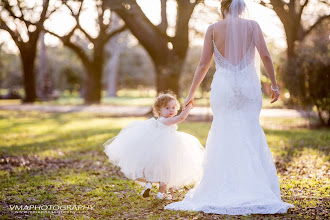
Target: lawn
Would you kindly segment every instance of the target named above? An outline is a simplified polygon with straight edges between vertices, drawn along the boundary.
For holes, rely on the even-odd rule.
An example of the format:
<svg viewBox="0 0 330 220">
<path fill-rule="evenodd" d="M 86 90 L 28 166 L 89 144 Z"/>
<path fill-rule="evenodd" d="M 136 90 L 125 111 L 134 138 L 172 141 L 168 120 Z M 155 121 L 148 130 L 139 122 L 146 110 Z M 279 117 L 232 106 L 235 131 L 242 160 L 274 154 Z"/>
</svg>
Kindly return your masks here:
<svg viewBox="0 0 330 220">
<path fill-rule="evenodd" d="M 112 166 L 103 152 L 102 144 L 108 139 L 114 136 L 127 124 L 133 120 L 147 118 L 113 118 L 102 115 L 86 113 L 66 113 L 68 114 L 11 111 L 0 111 L 0 181 L 1 187 L 0 198 L 0 219 L 38 219 L 42 218 L 63 219 L 201 219 L 323 219 L 329 218 L 330 192 L 330 175 L 329 171 L 330 163 L 330 133 L 328 129 L 310 129 L 307 119 L 262 118 L 261 123 L 264 128 L 271 151 L 272 151 L 280 180 L 283 200 L 296 206 L 286 214 L 268 215 L 254 215 L 242 217 L 235 217 L 195 212 L 163 211 L 164 206 L 170 202 L 155 199 L 156 189 L 152 190 L 152 197 L 145 199 L 141 199 L 142 186 L 125 178 L 117 167 Z M 42 206 L 49 205 L 57 206 L 66 205 L 94 206 L 89 210 L 56 212 L 46 211 L 33 212 L 13 211 L 9 210 L 12 205 Z M 188 122 L 179 125 L 179 130 L 196 135 L 204 146 L 210 126 L 209 122 Z M 177 191 L 174 200 L 181 200 L 191 186 Z"/>
</svg>

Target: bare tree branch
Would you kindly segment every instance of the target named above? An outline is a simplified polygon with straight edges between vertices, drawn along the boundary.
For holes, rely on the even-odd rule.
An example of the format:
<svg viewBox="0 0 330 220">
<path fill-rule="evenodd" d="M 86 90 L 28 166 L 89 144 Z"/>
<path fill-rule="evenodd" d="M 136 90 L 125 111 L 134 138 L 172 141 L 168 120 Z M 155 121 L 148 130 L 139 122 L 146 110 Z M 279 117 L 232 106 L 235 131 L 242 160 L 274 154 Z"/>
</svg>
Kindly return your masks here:
<svg viewBox="0 0 330 220">
<path fill-rule="evenodd" d="M 302 5 L 300 10 L 299 15 L 301 16 L 304 9 L 308 4 L 309 2 L 309 0 L 305 0 L 304 4 Z"/>
<path fill-rule="evenodd" d="M 106 36 L 105 41 L 106 42 L 110 39 L 115 35 L 126 30 L 127 28 L 127 26 L 125 25 L 121 26 L 123 27 L 118 28 L 118 29 L 113 31 Z"/>
<path fill-rule="evenodd" d="M 304 4 L 300 6 L 300 12 L 299 10 L 297 18 L 297 22 L 300 26 L 303 11 L 306 6 L 308 5 L 309 1 L 310 0 L 305 0 Z"/>
<path fill-rule="evenodd" d="M 49 18 L 53 13 L 57 11 L 60 7 L 56 7 L 48 13 L 46 17 Z"/>
<path fill-rule="evenodd" d="M 285 6 L 285 5 L 289 7 L 290 6 L 286 3 L 282 1 L 284 0 L 270 0 L 271 5 L 272 5 L 275 12 L 285 13 L 286 12 L 284 8 Z"/>
<path fill-rule="evenodd" d="M 320 17 L 312 26 L 311 25 L 309 29 L 305 31 L 305 36 L 307 35 L 320 24 L 323 20 L 330 19 L 330 14 L 328 15 L 327 15 Z"/>
<path fill-rule="evenodd" d="M 76 21 L 76 25 L 75 28 L 79 29 L 86 37 L 90 42 L 94 43 L 95 39 L 89 34 L 87 33 L 85 29 L 82 28 L 80 23 L 79 18 L 81 11 L 82 11 L 83 1 L 82 1 L 80 5 L 77 13 L 74 13 L 73 9 L 68 5 L 66 1 L 63 1 L 63 4 L 70 10 L 71 14 L 71 16 L 73 16 Z"/>
<path fill-rule="evenodd" d="M 165 33 L 166 35 L 167 26 L 168 28 L 167 13 L 166 8 L 167 0 L 161 0 L 161 22 L 158 26 L 160 31 Z"/>
<path fill-rule="evenodd" d="M 150 54 L 156 56 L 159 52 L 157 51 L 164 51 L 168 50 L 167 45 L 168 40 L 165 36 L 160 33 L 159 29 L 153 24 L 151 22 L 146 16 L 143 12 L 139 5 L 137 4 L 136 0 L 112 0 L 110 1 L 105 1 L 106 6 L 110 7 L 111 10 L 116 12 L 124 21 L 131 31 L 148 52 Z M 150 39 L 157 39 L 158 45 L 150 43 Z"/>
<path fill-rule="evenodd" d="M 40 19 L 39 20 L 36 24 L 36 26 L 40 27 L 42 29 L 44 21 L 45 21 L 47 17 L 46 17 L 48 9 L 49 1 L 50 0 L 43 0 L 43 9 L 40 15 Z"/>
<path fill-rule="evenodd" d="M 324 0 L 320 0 L 320 2 L 326 4 L 328 6 L 330 6 L 330 1 Z"/>
<path fill-rule="evenodd" d="M 103 5 L 103 0 L 102 3 L 98 5 L 96 5 L 98 14 L 98 24 L 101 32 L 105 32 L 107 28 L 103 21 L 104 13 L 105 6 L 104 8 Z"/>
<path fill-rule="evenodd" d="M 67 35 L 63 36 L 61 36 L 49 30 L 45 29 L 46 32 L 53 35 L 62 41 L 64 45 L 68 47 L 74 51 L 81 59 L 83 63 L 88 64 L 90 63 L 90 61 L 87 55 L 80 47 L 70 41 L 71 37 L 76 29 L 77 28 L 73 28 Z"/>
<path fill-rule="evenodd" d="M 174 39 L 173 40 L 173 48 L 179 48 L 175 50 L 177 50 L 177 54 L 182 57 L 185 57 L 187 51 L 184 49 L 187 48 L 189 43 L 189 39 L 188 35 L 189 31 L 188 23 L 190 19 L 192 13 L 198 1 L 194 1 L 196 2 L 192 3 L 189 1 L 185 1 L 177 0 L 178 7 L 177 8 L 177 22 Z M 177 46 L 180 44 L 186 44 L 183 46 Z"/>
<path fill-rule="evenodd" d="M 6 31 L 10 34 L 16 45 L 20 48 L 22 43 L 21 42 L 19 39 L 20 39 L 20 36 L 18 32 L 16 31 L 14 31 L 8 27 L 8 26 L 4 21 L 0 21 L 0 29 L 2 29 Z"/>
<path fill-rule="evenodd" d="M 18 5 L 21 15 L 22 16 L 17 16 L 13 11 L 12 7 L 7 0 L 6 2 L 5 0 L 4 5 L 4 9 L 6 9 L 10 16 L 14 18 L 14 19 L 18 19 L 24 22 L 27 29 L 28 29 L 29 24 L 30 25 L 35 25 L 35 24 L 25 19 L 24 20 L 24 16 L 21 8 L 19 5 L 18 3 Z"/>
</svg>

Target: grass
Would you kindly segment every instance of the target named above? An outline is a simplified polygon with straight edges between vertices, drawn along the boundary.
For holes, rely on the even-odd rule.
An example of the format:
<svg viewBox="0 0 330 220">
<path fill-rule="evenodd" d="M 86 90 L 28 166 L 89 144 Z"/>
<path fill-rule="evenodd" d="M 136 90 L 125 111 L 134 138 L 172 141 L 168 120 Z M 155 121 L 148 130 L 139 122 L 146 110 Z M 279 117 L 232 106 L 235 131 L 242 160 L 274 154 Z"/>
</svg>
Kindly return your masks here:
<svg viewBox="0 0 330 220">
<path fill-rule="evenodd" d="M 283 200 L 296 206 L 286 214 L 266 215 L 254 215 L 241 217 L 200 213 L 196 212 L 164 211 L 164 207 L 170 201 L 160 201 L 152 197 L 143 200 L 140 195 L 143 189 L 140 185 L 125 178 L 117 167 L 111 165 L 103 151 L 102 144 L 108 139 L 114 136 L 128 123 L 139 118 L 128 117 L 122 118 L 113 118 L 102 115 L 86 113 L 66 113 L 68 114 L 11 111 L 0 111 L 0 219 L 37 219 L 41 218 L 66 219 L 182 219 L 323 219 L 329 218 L 330 192 L 330 175 L 329 170 L 330 162 L 329 151 L 330 133 L 328 129 L 308 129 L 309 122 L 305 119 L 263 118 L 261 120 L 271 150 L 273 154 L 281 185 Z M 55 212 L 25 213 L 21 211 L 15 212 L 10 210 L 10 205 L 75 205 L 94 206 L 93 210 L 68 211 L 61 213 Z M 179 129 L 196 136 L 204 146 L 211 123 L 205 122 L 188 122 L 179 125 Z M 190 187 L 186 187 L 176 192 L 175 200 L 181 200 Z M 156 195 L 156 189 L 152 189 L 152 195 Z"/>
</svg>

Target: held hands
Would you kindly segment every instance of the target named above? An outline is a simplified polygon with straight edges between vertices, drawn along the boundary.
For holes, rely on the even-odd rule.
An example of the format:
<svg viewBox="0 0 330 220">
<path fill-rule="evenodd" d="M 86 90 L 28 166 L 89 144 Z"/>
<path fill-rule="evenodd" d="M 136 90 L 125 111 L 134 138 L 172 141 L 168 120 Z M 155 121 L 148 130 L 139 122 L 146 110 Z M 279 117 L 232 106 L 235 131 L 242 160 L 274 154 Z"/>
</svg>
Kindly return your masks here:
<svg viewBox="0 0 330 220">
<path fill-rule="evenodd" d="M 185 101 L 183 106 L 183 110 L 185 110 L 188 105 L 191 104 L 192 105 L 191 108 L 193 108 L 195 106 L 194 101 L 194 97 L 190 97 L 189 94 Z"/>
<path fill-rule="evenodd" d="M 188 116 L 190 112 L 193 107 L 192 103 L 191 102 L 187 104 L 182 110 L 182 111 L 179 116 L 180 120 L 180 122 L 184 121 Z"/>
<path fill-rule="evenodd" d="M 183 108 L 183 111 L 187 112 L 186 111 L 189 113 L 193 107 L 192 103 L 190 102 Z"/>
</svg>

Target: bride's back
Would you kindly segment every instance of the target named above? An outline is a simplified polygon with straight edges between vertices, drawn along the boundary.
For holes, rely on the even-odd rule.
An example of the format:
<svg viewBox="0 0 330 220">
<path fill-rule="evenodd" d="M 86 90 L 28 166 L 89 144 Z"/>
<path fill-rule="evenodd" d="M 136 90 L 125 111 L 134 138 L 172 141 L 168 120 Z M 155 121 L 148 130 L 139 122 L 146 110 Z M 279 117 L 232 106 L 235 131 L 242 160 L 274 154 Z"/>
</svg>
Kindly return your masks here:
<svg viewBox="0 0 330 220">
<path fill-rule="evenodd" d="M 224 58 L 234 65 L 237 65 L 245 56 L 252 45 L 254 36 L 253 34 L 254 26 L 254 21 L 245 19 L 239 18 L 235 21 L 235 25 L 231 25 L 232 20 L 229 21 L 226 19 L 223 20 L 214 24 L 213 31 L 213 38 L 215 46 Z M 230 39 L 229 42 L 226 42 L 226 39 Z"/>
</svg>

